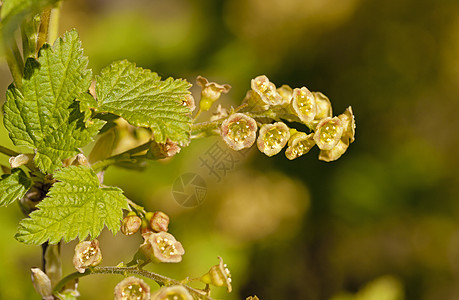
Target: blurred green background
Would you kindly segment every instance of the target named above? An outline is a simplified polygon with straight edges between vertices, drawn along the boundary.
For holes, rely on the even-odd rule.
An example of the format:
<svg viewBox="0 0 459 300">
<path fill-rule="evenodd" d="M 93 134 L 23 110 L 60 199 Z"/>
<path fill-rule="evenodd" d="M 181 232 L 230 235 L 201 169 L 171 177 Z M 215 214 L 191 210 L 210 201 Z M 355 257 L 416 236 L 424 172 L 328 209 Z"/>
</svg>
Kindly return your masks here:
<svg viewBox="0 0 459 300">
<path fill-rule="evenodd" d="M 237 105 L 250 87 L 250 79 L 264 73 L 278 86 L 285 84 L 323 92 L 331 99 L 335 116 L 352 104 L 357 124 L 356 141 L 338 161 L 330 163 L 318 161 L 318 149 L 294 161 L 289 161 L 281 154 L 271 159 L 253 149 L 218 183 L 200 163 L 200 159 L 219 138 L 195 141 L 172 160 L 165 162 L 151 162 L 144 173 L 114 167 L 106 173 L 105 184 L 121 186 L 128 197 L 151 210 L 163 210 L 171 216 L 170 230 L 184 245 L 186 252 L 182 264 L 154 265 L 150 269 L 178 279 L 202 275 L 222 256 L 233 273 L 234 292 L 227 295 L 223 288 L 214 288 L 215 298 L 240 299 L 256 294 L 262 299 L 327 299 L 342 300 L 459 299 L 459 161 L 457 157 L 459 126 L 457 121 L 459 78 L 459 2 L 455 0 L 229 0 L 225 1 L 209 0 L 71 0 L 63 2 L 60 32 L 77 28 L 94 74 L 114 60 L 126 58 L 163 76 L 183 77 L 194 83 L 198 74 L 212 81 L 233 85 L 232 91 L 222 99 L 228 105 Z M 39 299 L 30 282 L 29 269 L 40 264 L 40 248 L 20 244 L 13 238 L 21 213 L 16 205 L 0 209 L 0 299 Z M 185 172 L 193 172 L 205 177 L 208 189 L 205 202 L 197 208 L 183 209 L 172 198 L 171 189 L 174 180 Z M 105 266 L 129 261 L 141 241 L 141 236 L 125 237 L 104 232 L 100 239 Z M 110 299 L 115 285 L 122 277 L 118 275 L 97 275 L 80 280 L 81 299 Z M 1 102 L 11 78 L 4 60 L 0 65 Z M 71 261 L 74 242 L 62 248 L 65 273 L 73 272 Z M 0 139 L 1 145 L 11 145 L 2 125 Z M 0 163 L 8 160 L 2 155 Z"/>
</svg>

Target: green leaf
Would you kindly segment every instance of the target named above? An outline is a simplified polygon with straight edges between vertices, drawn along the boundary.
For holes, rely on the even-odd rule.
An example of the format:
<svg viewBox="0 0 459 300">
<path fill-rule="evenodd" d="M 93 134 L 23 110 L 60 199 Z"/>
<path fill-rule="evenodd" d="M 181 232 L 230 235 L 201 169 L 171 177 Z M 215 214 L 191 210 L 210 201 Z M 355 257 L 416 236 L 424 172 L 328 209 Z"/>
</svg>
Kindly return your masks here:
<svg viewBox="0 0 459 300">
<path fill-rule="evenodd" d="M 92 112 L 96 107 L 97 109 L 98 104 L 97 102 L 89 92 L 84 92 L 78 96 L 77 101 L 79 102 L 80 110 L 84 115 L 84 121 L 86 122 L 91 119 Z"/>
<path fill-rule="evenodd" d="M 20 26 L 25 19 L 36 14 L 53 5 L 61 0 L 4 0 L 1 9 L 1 20 L 2 30 L 6 38 L 7 37 L 11 37 L 16 29 Z"/>
<path fill-rule="evenodd" d="M 155 73 L 147 69 L 143 69 L 130 62 L 124 60 L 113 63 L 102 70 L 101 76 L 97 76 L 96 92 L 99 105 L 98 112 L 109 112 L 120 116 L 134 126 L 151 128 L 155 140 L 160 143 L 165 143 L 168 137 L 171 141 L 184 145 L 189 142 L 191 127 L 191 112 L 189 108 L 183 105 L 184 98 L 189 92 L 190 85 L 186 80 L 169 78 L 164 81 Z"/>
<path fill-rule="evenodd" d="M 101 187 L 97 176 L 91 168 L 80 166 L 70 166 L 55 173 L 54 177 L 58 180 L 51 188 L 47 197 L 37 205 L 38 210 L 31 213 L 30 218 L 22 219 L 16 237 L 19 241 L 29 244 L 42 244 L 48 240 L 53 245 L 62 239 L 66 242 L 74 239 L 78 236 L 81 241 L 89 235 L 93 239 L 99 235 L 105 224 L 109 230 L 114 233 L 118 232 L 123 214 L 122 209 L 128 209 L 127 200 L 123 194 L 121 189 L 113 187 Z"/>
<path fill-rule="evenodd" d="M 88 59 L 82 55 L 81 43 L 76 31 L 71 31 L 65 34 L 64 39 L 58 39 L 52 48 L 46 44 L 40 51 L 38 60 L 28 59 L 25 67 L 23 85 L 20 90 L 11 84 L 7 92 L 7 101 L 4 106 L 5 115 L 4 123 L 14 144 L 27 146 L 35 150 L 35 164 L 44 172 L 51 172 L 62 166 L 62 160 L 78 154 L 78 147 L 86 146 L 103 125 L 105 121 L 97 120 L 84 123 L 84 113 L 80 113 L 79 104 L 75 100 L 80 94 L 88 90 L 91 80 L 92 74 L 91 70 L 87 69 Z"/>
<path fill-rule="evenodd" d="M 27 176 L 21 169 L 17 168 L 12 169 L 11 174 L 2 175 L 2 179 L 0 181 L 0 206 L 6 206 L 23 197 L 32 184 L 31 180 Z"/>
</svg>

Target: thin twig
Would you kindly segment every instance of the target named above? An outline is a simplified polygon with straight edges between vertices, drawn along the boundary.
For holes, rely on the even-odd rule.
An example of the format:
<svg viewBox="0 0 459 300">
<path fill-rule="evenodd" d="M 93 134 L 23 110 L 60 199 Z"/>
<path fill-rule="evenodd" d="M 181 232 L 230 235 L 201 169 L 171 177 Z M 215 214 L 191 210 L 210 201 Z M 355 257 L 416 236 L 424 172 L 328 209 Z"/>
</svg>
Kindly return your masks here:
<svg viewBox="0 0 459 300">
<path fill-rule="evenodd" d="M 127 198 L 126 198 L 129 205 L 135 209 L 136 210 L 144 214 L 146 213 L 145 208 L 137 204 L 131 200 Z"/>
<path fill-rule="evenodd" d="M 153 141 L 151 140 L 141 145 L 123 152 L 119 154 L 114 155 L 103 160 L 97 162 L 92 165 L 93 170 L 97 173 L 103 170 L 109 166 L 116 163 L 130 161 L 134 159 L 138 159 L 139 157 L 134 156 L 134 155 L 149 149 L 151 144 Z"/>
</svg>

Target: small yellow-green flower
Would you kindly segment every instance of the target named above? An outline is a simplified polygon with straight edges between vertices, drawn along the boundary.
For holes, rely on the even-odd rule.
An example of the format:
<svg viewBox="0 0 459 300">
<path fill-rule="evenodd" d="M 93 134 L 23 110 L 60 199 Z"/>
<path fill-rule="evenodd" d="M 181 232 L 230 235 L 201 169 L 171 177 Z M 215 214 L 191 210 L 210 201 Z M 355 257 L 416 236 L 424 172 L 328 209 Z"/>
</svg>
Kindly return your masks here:
<svg viewBox="0 0 459 300">
<path fill-rule="evenodd" d="M 75 253 L 73 259 L 73 264 L 77 271 L 84 274 L 86 268 L 96 266 L 102 262 L 102 256 L 98 240 L 95 240 L 89 241 L 83 241 L 77 244 L 75 248 Z"/>
<path fill-rule="evenodd" d="M 328 117 L 332 117 L 332 107 L 329 98 L 320 92 L 312 92 L 313 95 L 315 100 L 316 108 L 316 114 L 314 119 L 319 121 L 324 118 Z"/>
<path fill-rule="evenodd" d="M 286 85 L 282 85 L 281 87 L 277 88 L 277 90 L 278 94 L 282 97 L 283 101 L 282 100 L 282 105 L 287 105 L 291 103 L 292 98 L 293 94 L 293 90 L 290 86 Z"/>
<path fill-rule="evenodd" d="M 151 300 L 192 300 L 193 298 L 186 288 L 180 285 L 173 285 L 175 286 L 163 287 L 157 291 L 151 296 Z"/>
<path fill-rule="evenodd" d="M 196 107 L 194 98 L 191 94 L 187 94 L 182 101 L 182 104 L 190 109 L 192 113 L 194 111 Z"/>
<path fill-rule="evenodd" d="M 213 121 L 228 117 L 228 110 L 225 108 L 220 105 L 222 104 L 218 104 L 216 109 L 215 111 L 210 118 L 210 121 Z"/>
<path fill-rule="evenodd" d="M 220 128 L 220 133 L 223 139 L 228 146 L 232 149 L 236 151 L 251 147 L 256 140 L 256 136 L 257 126 L 256 121 L 252 118 L 242 113 L 234 113 L 227 118 L 222 124 Z"/>
<path fill-rule="evenodd" d="M 251 82 L 251 87 L 253 92 L 251 97 L 259 98 L 264 104 L 264 108 L 268 108 L 268 107 L 282 104 L 284 101 L 282 97 L 278 92 L 274 83 L 270 82 L 268 78 L 264 74 L 255 78 Z"/>
<path fill-rule="evenodd" d="M 309 152 L 311 148 L 315 145 L 314 136 L 313 132 L 309 135 L 303 132 L 297 132 L 292 134 L 288 142 L 288 146 L 285 152 L 286 157 L 290 160 L 295 159 Z"/>
<path fill-rule="evenodd" d="M 284 147 L 287 143 L 290 137 L 289 129 L 285 123 L 281 122 L 277 122 L 273 124 L 265 124 L 260 128 L 259 135 L 257 141 L 257 145 L 259 150 L 264 153 L 269 157 L 278 154 Z"/>
<path fill-rule="evenodd" d="M 293 91 L 292 101 L 291 104 L 292 108 L 295 113 L 304 124 L 310 124 L 314 119 L 316 115 L 317 110 L 316 103 L 314 96 L 305 86 L 300 89 L 296 87 Z"/>
<path fill-rule="evenodd" d="M 163 159 L 175 156 L 177 154 L 181 151 L 181 148 L 179 144 L 180 143 L 174 142 L 168 138 L 167 138 L 165 143 L 160 143 L 153 141 L 152 142 L 150 146 L 149 152 L 147 154 L 150 158 L 155 159 Z M 182 146 L 184 145 L 186 144 L 182 144 Z"/>
<path fill-rule="evenodd" d="M 338 118 L 342 121 L 343 125 L 343 134 L 342 138 L 348 138 L 350 143 L 354 142 L 355 138 L 355 129 L 356 125 L 355 124 L 355 120 L 351 106 L 349 106 L 345 111 L 344 113 L 338 116 Z"/>
<path fill-rule="evenodd" d="M 126 278 L 117 284 L 114 290 L 114 300 L 150 300 L 150 288 L 142 279 L 132 276 Z"/>
<path fill-rule="evenodd" d="M 327 162 L 334 161 L 341 157 L 346 151 L 349 145 L 349 144 L 340 140 L 337 145 L 330 150 L 321 150 L 319 154 L 319 160 L 325 161 Z"/>
<path fill-rule="evenodd" d="M 231 281 L 232 283 L 230 272 L 226 264 L 223 263 L 223 259 L 221 257 L 217 257 L 220 261 L 218 265 L 216 265 L 212 266 L 210 270 L 200 278 L 201 281 L 207 284 L 209 284 L 220 287 L 226 287 L 228 292 L 232 291 Z"/>
<path fill-rule="evenodd" d="M 340 140 L 343 133 L 343 125 L 341 121 L 338 117 L 332 118 L 328 117 L 321 120 L 317 126 L 316 131 L 314 135 L 314 140 L 319 148 L 319 149 L 324 150 L 330 150 L 337 145 Z"/>
<path fill-rule="evenodd" d="M 342 156 L 346 151 L 350 144 L 350 143 L 354 142 L 355 138 L 355 125 L 354 116 L 352 112 L 352 108 L 348 107 L 345 112 L 337 117 L 341 122 L 341 127 L 343 128 L 343 132 L 340 139 L 336 145 L 332 149 L 326 150 L 321 150 L 319 156 L 319 160 L 322 160 L 328 162 L 336 160 Z"/>
<path fill-rule="evenodd" d="M 221 85 L 213 82 L 209 82 L 207 79 L 201 76 L 197 76 L 197 83 L 202 89 L 201 91 L 200 108 L 202 111 L 206 111 L 210 109 L 213 103 L 219 99 L 222 93 L 228 93 L 231 88 L 231 86 L 227 84 Z"/>
<path fill-rule="evenodd" d="M 144 243 L 140 247 L 140 251 L 144 254 L 146 258 L 154 262 L 174 263 L 178 263 L 182 260 L 182 256 L 185 252 L 183 247 L 181 243 L 177 241 L 173 235 L 169 233 L 163 231 L 158 233 L 147 232 L 142 235 L 144 239 Z"/>
</svg>

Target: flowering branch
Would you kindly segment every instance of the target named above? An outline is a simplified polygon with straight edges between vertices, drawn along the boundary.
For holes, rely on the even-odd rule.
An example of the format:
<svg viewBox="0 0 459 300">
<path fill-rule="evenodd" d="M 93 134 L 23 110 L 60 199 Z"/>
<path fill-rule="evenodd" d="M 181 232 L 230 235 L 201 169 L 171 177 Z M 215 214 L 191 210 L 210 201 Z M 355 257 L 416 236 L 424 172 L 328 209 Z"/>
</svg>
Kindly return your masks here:
<svg viewBox="0 0 459 300">
<path fill-rule="evenodd" d="M 193 295 L 200 299 L 204 299 L 213 300 L 211 297 L 206 295 L 201 291 L 184 284 L 180 281 L 171 278 L 152 272 L 134 267 L 124 267 L 108 266 L 106 267 L 95 267 L 87 269 L 84 273 L 75 272 L 68 275 L 58 282 L 54 288 L 54 294 L 58 293 L 65 285 L 69 281 L 89 275 L 94 274 L 115 274 L 126 275 L 130 274 L 137 275 L 152 279 L 160 285 L 170 286 L 171 285 L 180 285 L 184 287 Z"/>
</svg>

